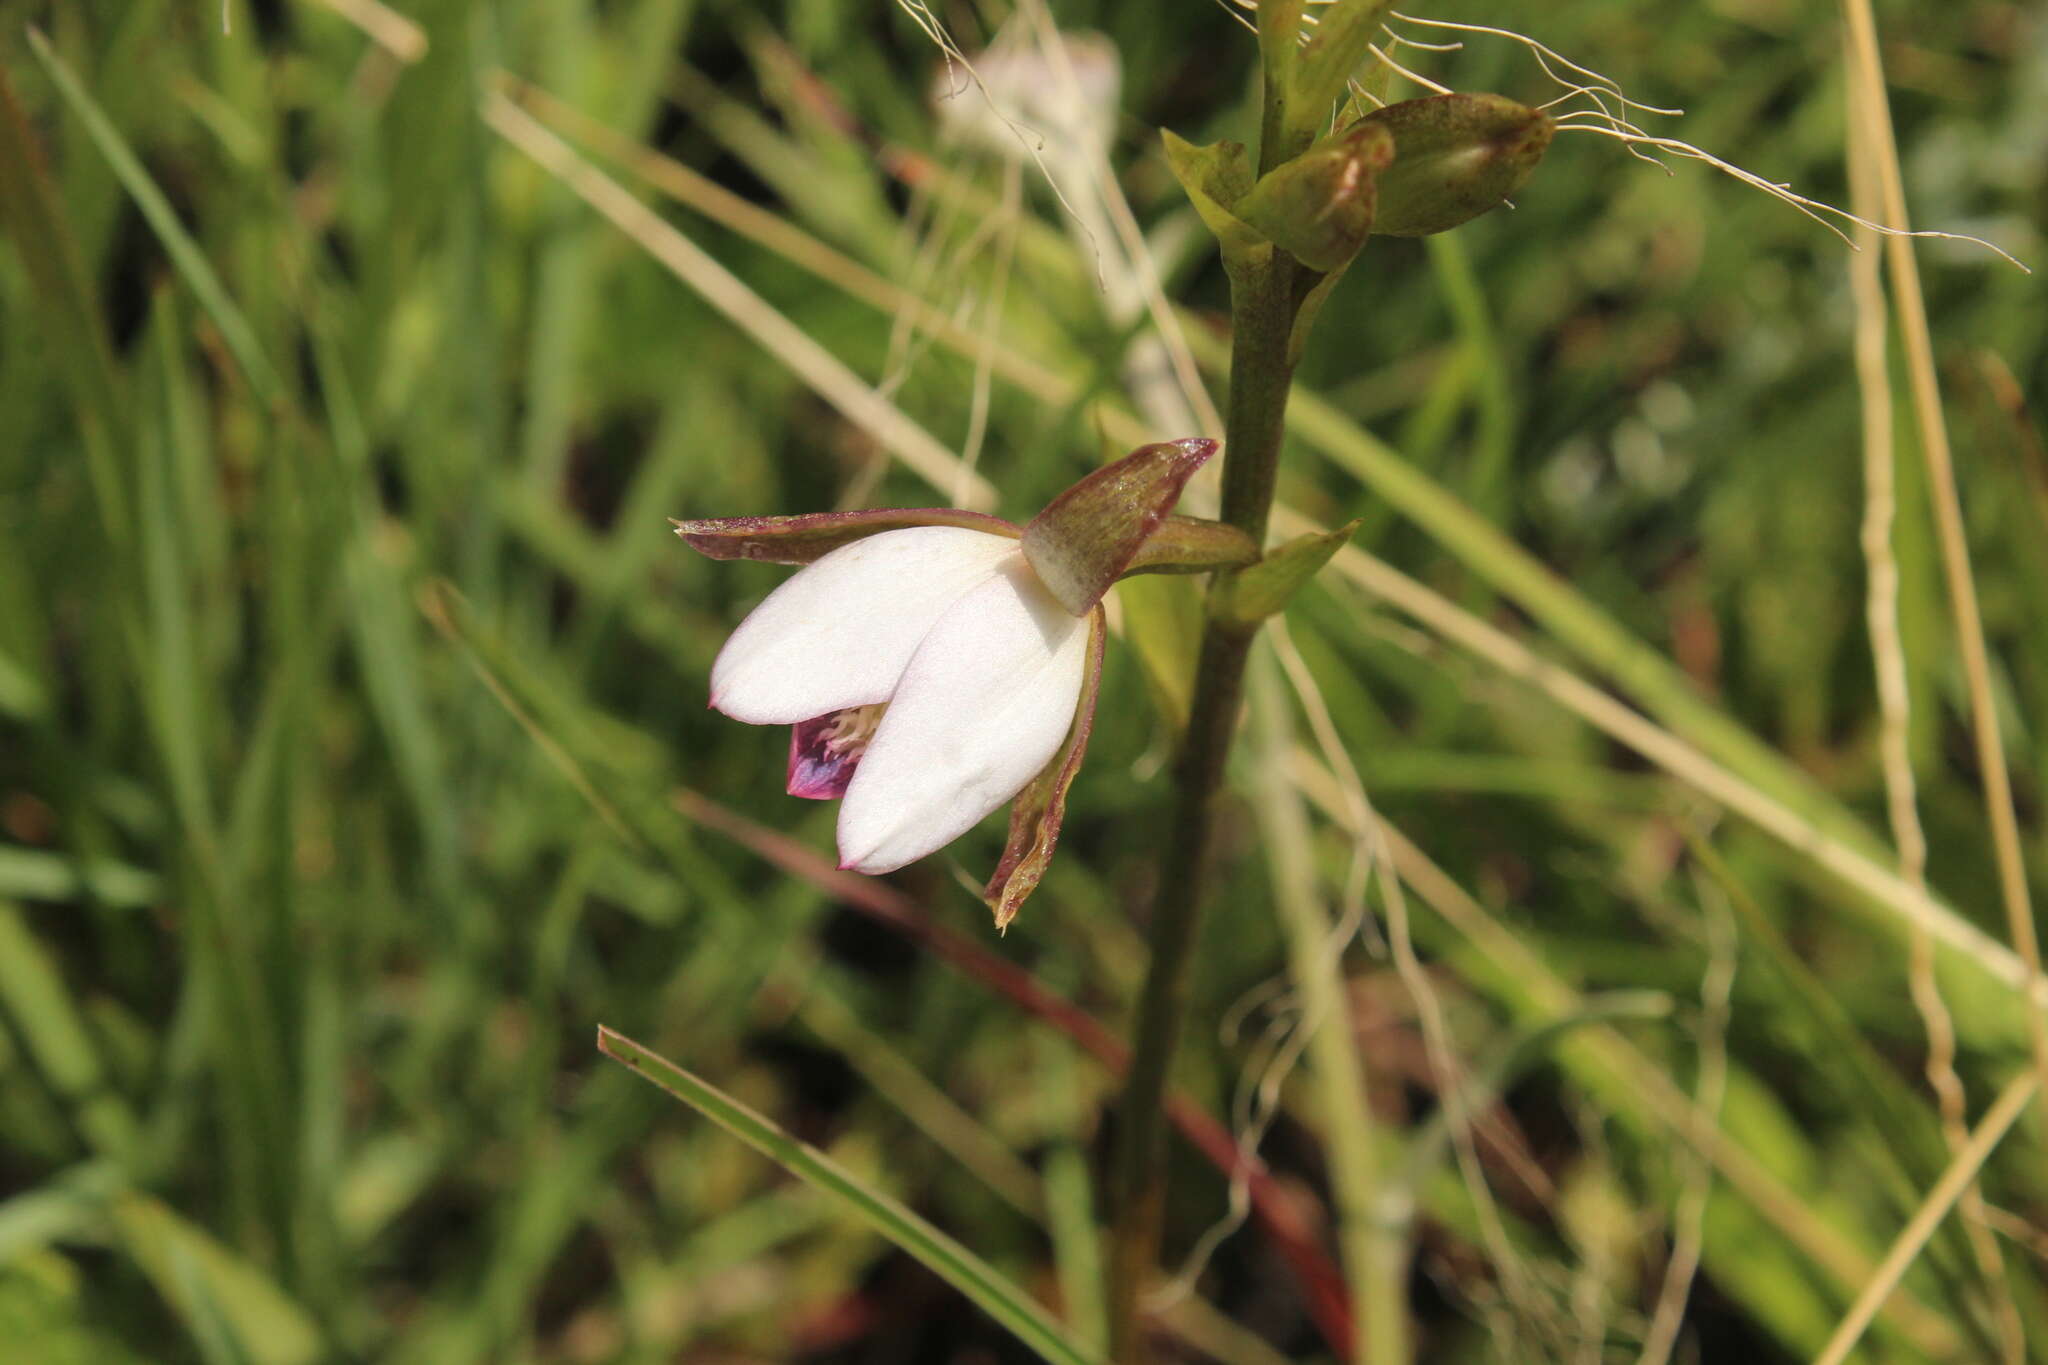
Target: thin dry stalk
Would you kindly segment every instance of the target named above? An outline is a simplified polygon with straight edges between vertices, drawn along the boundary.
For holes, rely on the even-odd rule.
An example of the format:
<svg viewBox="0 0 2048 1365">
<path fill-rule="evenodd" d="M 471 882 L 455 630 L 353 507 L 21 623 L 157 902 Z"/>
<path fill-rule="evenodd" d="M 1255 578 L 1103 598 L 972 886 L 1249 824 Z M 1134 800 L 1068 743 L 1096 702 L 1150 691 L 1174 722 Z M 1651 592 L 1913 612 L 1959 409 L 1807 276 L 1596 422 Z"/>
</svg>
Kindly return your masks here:
<svg viewBox="0 0 2048 1365">
<path fill-rule="evenodd" d="M 425 31 L 416 22 L 377 0 L 320 0 L 321 4 L 355 26 L 379 46 L 403 63 L 416 63 L 427 54 L 428 39 Z"/>
<path fill-rule="evenodd" d="M 1005 114 L 984 84 L 978 72 L 942 22 L 922 0 L 896 0 L 897 6 L 920 29 L 939 51 L 946 64 L 949 73 L 956 69 L 965 73 L 970 83 L 986 102 L 994 116 L 1008 129 L 1020 148 L 1037 166 L 1055 197 L 1070 216 L 1077 216 L 1075 207 L 1067 197 L 1065 187 L 1048 166 L 1042 152 L 1044 140 L 1037 132 Z"/>
<path fill-rule="evenodd" d="M 1855 1244 L 1807 1207 L 1799 1196 L 1748 1152 L 1723 1135 L 1716 1124 L 1653 1062 L 1611 1026 L 1597 1025 L 1579 1031 L 1577 1044 L 1640 1100 L 1645 1112 L 1712 1163 L 1722 1179 L 1803 1254 L 1845 1288 L 1868 1281 L 1874 1266 Z M 1404 884 L 1523 993 L 1527 1004 L 1548 1017 L 1583 1011 L 1583 997 L 1551 970 L 1544 960 L 1395 827 L 1381 819 L 1380 829 Z M 1888 1304 L 1887 1313 L 1922 1351 L 1944 1359 L 1957 1349 L 1954 1329 L 1908 1293 Z M 1294 777 L 1311 800 L 1331 818 L 1348 825 L 1346 804 L 1337 780 L 1305 750 L 1297 750 Z"/>
<path fill-rule="evenodd" d="M 1901 1233 L 1813 1365 L 1841 1365 L 1965 1189 L 1975 1183 L 1979 1170 L 2037 1093 L 2036 1077 L 2026 1074 L 2010 1082 Z"/>
<path fill-rule="evenodd" d="M 1377 873 L 1388 920 L 1388 936 L 1396 969 L 1416 1007 L 1426 1051 L 1460 1173 L 1474 1207 L 1489 1255 L 1501 1280 L 1505 1297 L 1526 1322 L 1539 1322 L 1546 1317 L 1530 1289 L 1531 1278 L 1506 1231 L 1474 1142 L 1472 1117 L 1465 1102 L 1465 1070 L 1458 1062 L 1442 1002 L 1413 947 L 1405 894 L 1369 796 L 1309 668 L 1280 616 L 1268 623 L 1267 638 L 1309 722 L 1318 747 L 1340 787 L 1357 860 Z M 1381 1208 L 1377 1215 L 1390 1221 L 1412 1217 L 1412 1207 Z"/>
<path fill-rule="evenodd" d="M 938 48 L 950 68 L 960 69 L 1035 164 L 1095 261 L 1114 322 L 1130 323 L 1141 310 L 1153 324 L 1152 334 L 1133 343 L 1133 358 L 1141 360 L 1154 343 L 1162 351 L 1172 380 L 1154 419 L 1171 414 L 1172 426 L 1220 437 L 1224 425 L 1187 342 L 1141 228 L 1103 147 L 1061 148 L 1048 156 L 1046 137 L 1004 112 L 959 44 L 922 0 L 898 0 L 898 5 Z M 1057 24 L 1043 0 L 1026 0 L 1020 7 L 1063 98 L 1079 105 L 1085 98 Z M 1085 152 L 1085 167 L 1062 157 Z M 1136 369 L 1144 374 L 1157 367 L 1141 362 Z"/>
<path fill-rule="evenodd" d="M 2032 986 L 2041 983 L 2041 961 L 2007 764 L 1992 690 L 1990 667 L 1934 359 L 1930 327 L 1910 239 L 1891 236 L 1886 248 L 1924 461 L 1926 465 L 1955 629 L 1968 684 L 1972 725 L 2010 938 Z M 1872 157 L 1885 218 L 1903 228 L 1909 221 L 1870 0 L 1844 0 L 1851 64 L 1851 101 L 1864 145 Z M 2037 1081 L 2048 1088 L 2048 1011 L 2030 992 L 2026 1013 Z"/>
<path fill-rule="evenodd" d="M 1927 845 L 1918 812 L 1910 749 L 1910 700 L 1906 660 L 1898 620 L 1899 573 L 1891 539 L 1896 512 L 1894 414 L 1889 375 L 1886 306 L 1876 232 L 1859 225 L 1850 270 L 1855 309 L 1854 353 L 1862 405 L 1865 506 L 1860 539 L 1867 566 L 1866 616 L 1874 664 L 1881 717 L 1880 744 L 1890 828 L 1899 852 L 1899 874 L 1910 884 L 1924 889 Z M 1929 1043 L 1924 1072 L 1937 1099 L 1944 1139 L 1952 1157 L 1967 1143 L 1967 1096 L 1955 1067 L 1956 1041 L 1952 1018 L 1937 983 L 1933 940 L 1924 928 L 1915 926 L 1910 939 L 1909 988 Z M 1964 1191 L 1961 1207 L 1972 1251 L 1992 1301 L 2005 1361 L 2017 1365 L 2025 1358 L 2024 1333 L 1995 1237 L 1987 1225 L 1982 1191 L 1974 1184 Z M 1865 218 L 1881 211 L 1869 120 L 1859 117 L 1859 82 L 1849 83 L 1849 164 L 1852 207 Z"/>
<path fill-rule="evenodd" d="M 1695 789 L 1722 804 L 1909 923 L 1918 925 L 2007 985 L 2021 989 L 2035 979 L 2012 951 L 1921 889 L 1819 830 L 1812 822 L 1718 764 L 1691 745 L 1563 667 L 1534 653 L 1528 646 L 1366 552 L 1347 545 L 1332 561 L 1340 576 L 1419 621 L 1441 637 L 1532 686 Z M 1276 512 L 1276 526 L 1285 534 L 1314 529 L 1304 517 Z M 2044 986 L 2035 984 L 2036 999 Z"/>
<path fill-rule="evenodd" d="M 1181 328 L 1179 315 L 1166 295 L 1159 270 L 1105 148 L 1095 148 L 1094 186 L 1126 259 L 1128 271 L 1143 300 L 1144 309 L 1167 356 L 1180 399 L 1199 426 L 1199 434 L 1221 437 L 1225 423 L 1211 396 Z M 1068 99 L 1078 103 L 1084 96 L 1055 21 L 1044 0 L 1023 0 L 1023 7 L 1037 31 L 1042 49 Z"/>
<path fill-rule="evenodd" d="M 977 217 L 978 226 L 955 243 L 953 233 L 969 213 L 958 182 L 945 182 L 932 191 L 919 186 L 912 204 L 901 219 L 906 246 L 902 274 L 907 297 L 937 299 L 974 264 L 988 239 L 1016 222 L 998 207 Z M 890 398 L 909 380 L 930 345 L 929 329 L 921 326 L 916 310 L 900 307 L 892 321 L 884 376 L 877 389 Z"/>
<path fill-rule="evenodd" d="M 965 470 L 959 458 L 718 262 L 504 96 L 494 91 L 485 97 L 482 114 L 487 124 L 611 221 L 732 322 L 754 338 L 854 423 L 935 487 L 964 487 L 963 506 L 985 510 L 995 503 L 995 491 L 988 481 Z"/>
<path fill-rule="evenodd" d="M 1015 257 L 1016 235 L 1014 227 L 998 235 L 996 260 L 981 308 L 982 336 L 974 358 L 975 369 L 968 432 L 962 451 L 963 469 L 950 496 L 956 501 L 966 495 L 966 481 L 972 478 L 984 445 L 991 402 L 994 355 L 998 348 L 1002 314 Z M 1005 166 L 1001 220 L 1013 224 L 1022 211 L 1022 171 L 1013 163 Z"/>
<path fill-rule="evenodd" d="M 980 353 L 984 339 L 919 293 L 885 277 L 777 215 L 737 195 L 677 161 L 610 128 L 537 87 L 501 72 L 498 78 L 544 121 L 566 131 L 641 178 L 648 186 L 776 254 L 883 313 L 906 318 L 964 358 Z M 1079 384 L 1009 347 L 998 344 L 988 356 L 995 373 L 1024 392 L 1049 401 L 1070 402 Z M 1119 433 L 1134 436 L 1133 445 L 1147 439 L 1135 425 L 1126 421 Z M 914 192 L 926 195 L 929 186 L 919 186 Z"/>
<path fill-rule="evenodd" d="M 2015 1213 L 1994 1204 L 1986 1204 L 1985 1214 L 1987 1222 L 1995 1231 L 2038 1259 L 2048 1263 L 2048 1231 Z"/>
<path fill-rule="evenodd" d="M 1374 851 L 1388 922 L 1388 936 L 1396 969 L 1416 1007 L 1456 1163 L 1474 1207 L 1490 1257 L 1501 1282 L 1503 1296 L 1520 1321 L 1539 1328 L 1547 1327 L 1550 1317 L 1535 1290 L 1528 1268 L 1513 1246 L 1486 1177 L 1473 1136 L 1473 1120 L 1465 1099 L 1465 1071 L 1458 1063 L 1444 1009 L 1413 946 L 1406 896 L 1380 824 L 1375 818 L 1367 838 Z M 1513 1341 L 1495 1344 L 1512 1349 Z"/>
</svg>

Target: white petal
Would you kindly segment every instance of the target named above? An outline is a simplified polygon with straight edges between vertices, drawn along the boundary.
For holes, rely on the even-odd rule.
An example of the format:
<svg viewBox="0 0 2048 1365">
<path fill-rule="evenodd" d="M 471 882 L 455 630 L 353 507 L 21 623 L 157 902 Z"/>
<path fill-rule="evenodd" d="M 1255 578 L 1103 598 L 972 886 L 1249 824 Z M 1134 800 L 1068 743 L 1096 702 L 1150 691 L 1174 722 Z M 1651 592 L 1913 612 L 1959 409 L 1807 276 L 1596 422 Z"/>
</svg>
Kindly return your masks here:
<svg viewBox="0 0 2048 1365">
<path fill-rule="evenodd" d="M 754 724 L 793 724 L 845 708 L 888 700 L 915 650 L 943 614 L 960 596 L 988 580 L 1006 557 L 1020 558 L 1016 539 L 957 527 L 929 526 L 885 532 L 845 545 L 806 566 L 772 592 L 732 633 L 711 671 L 711 706 L 735 719 Z"/>
<path fill-rule="evenodd" d="M 842 866 L 870 874 L 891 871 L 952 841 L 1012 797 L 1051 760 L 1071 725 L 1083 679 L 1088 633 L 1086 620 L 1068 615 L 1020 560 L 961 598 L 937 623 L 912 658 L 843 799 L 837 834 Z"/>
</svg>

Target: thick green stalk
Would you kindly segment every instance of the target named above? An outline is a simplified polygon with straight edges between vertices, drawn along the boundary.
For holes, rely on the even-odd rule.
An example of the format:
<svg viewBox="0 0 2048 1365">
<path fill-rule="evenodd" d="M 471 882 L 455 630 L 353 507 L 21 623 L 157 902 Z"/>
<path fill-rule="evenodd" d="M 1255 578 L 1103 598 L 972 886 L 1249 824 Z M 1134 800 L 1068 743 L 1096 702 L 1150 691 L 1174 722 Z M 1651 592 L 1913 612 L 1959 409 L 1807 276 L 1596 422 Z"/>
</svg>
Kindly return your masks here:
<svg viewBox="0 0 2048 1365">
<path fill-rule="evenodd" d="M 1143 1285 L 1157 1261 L 1165 1200 L 1163 1095 L 1185 1015 L 1213 813 L 1238 719 L 1246 661 L 1254 629 L 1213 619 L 1205 627 L 1186 733 L 1175 769 L 1177 794 L 1172 829 L 1154 906 L 1150 935 L 1152 955 L 1138 1014 L 1130 1068 L 1119 1116 L 1113 1173 L 1115 1200 L 1110 1294 L 1111 1356 L 1122 1365 L 1142 1361 L 1145 1352 L 1138 1328 L 1138 1304 Z M 1240 269 L 1233 278 L 1233 341 L 1221 516 L 1263 545 L 1274 494 L 1286 401 L 1293 373 L 1288 351 L 1303 270 L 1277 249 L 1266 262 Z"/>
</svg>

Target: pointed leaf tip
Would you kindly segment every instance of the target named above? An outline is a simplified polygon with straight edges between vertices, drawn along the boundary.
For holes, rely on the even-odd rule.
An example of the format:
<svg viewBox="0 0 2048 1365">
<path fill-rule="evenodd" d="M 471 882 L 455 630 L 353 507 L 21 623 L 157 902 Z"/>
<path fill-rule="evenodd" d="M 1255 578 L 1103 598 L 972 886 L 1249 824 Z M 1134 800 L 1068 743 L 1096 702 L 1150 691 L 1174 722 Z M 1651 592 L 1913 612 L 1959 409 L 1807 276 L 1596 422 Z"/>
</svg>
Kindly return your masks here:
<svg viewBox="0 0 2048 1365">
<path fill-rule="evenodd" d="M 1263 559 L 1230 577 L 1212 597 L 1211 615 L 1239 626 L 1252 627 L 1284 610 L 1295 594 L 1315 576 L 1356 531 L 1362 521 L 1356 519 L 1331 532 L 1305 534 L 1272 550 Z"/>
<path fill-rule="evenodd" d="M 1161 129 L 1162 143 L 1168 164 L 1201 219 L 1218 240 L 1227 263 L 1240 263 L 1262 250 L 1269 251 L 1271 246 L 1261 235 L 1234 214 L 1234 207 L 1251 189 L 1257 176 L 1245 145 L 1230 140 L 1198 147 L 1167 129 Z"/>
<path fill-rule="evenodd" d="M 1219 448 L 1216 440 L 1189 438 L 1147 445 L 1071 485 L 1023 529 L 1022 548 L 1027 561 L 1060 603 L 1076 617 L 1086 614 L 1138 556 L 1140 549 L 1170 513 L 1188 479 Z"/>
</svg>

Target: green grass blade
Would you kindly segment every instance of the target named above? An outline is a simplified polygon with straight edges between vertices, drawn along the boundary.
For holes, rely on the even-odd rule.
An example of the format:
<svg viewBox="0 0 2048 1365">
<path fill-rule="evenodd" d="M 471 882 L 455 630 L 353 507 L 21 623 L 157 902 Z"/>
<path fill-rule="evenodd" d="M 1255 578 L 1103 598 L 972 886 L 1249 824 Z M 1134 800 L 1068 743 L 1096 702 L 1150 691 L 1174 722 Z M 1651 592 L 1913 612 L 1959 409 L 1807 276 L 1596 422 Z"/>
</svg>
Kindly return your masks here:
<svg viewBox="0 0 2048 1365">
<path fill-rule="evenodd" d="M 81 1012 L 56 963 L 49 957 L 16 907 L 0 901 L 0 1020 L 10 1025 L 54 1093 L 66 1104 L 83 1140 L 93 1151 L 119 1159 L 134 1151 L 136 1134 L 132 1113 L 108 1085 L 106 1072 Z"/>
<path fill-rule="evenodd" d="M 283 384 L 263 352 L 252 327 L 228 293 L 203 252 L 179 220 L 174 209 L 110 119 L 40 33 L 31 28 L 27 39 L 35 54 L 161 242 L 177 270 L 221 331 L 222 337 L 250 384 L 266 402 L 273 402 L 282 396 Z"/>
<path fill-rule="evenodd" d="M 4 66 L 0 64 L 0 220 L 25 267 L 39 307 L 39 331 L 60 361 L 52 367 L 69 389 L 105 527 L 119 531 L 127 526 L 126 499 L 115 452 L 129 440 L 121 385 L 89 273 L 66 218 L 64 205 L 47 173 L 26 116 L 16 98 Z"/>
<path fill-rule="evenodd" d="M 1425 475 L 1318 395 L 1297 389 L 1289 408 L 1288 428 L 1418 524 L 1463 565 L 1534 618 L 1546 632 L 1617 683 L 1663 724 L 1779 799 L 1834 837 L 1865 853 L 1879 846 L 1871 833 L 1811 779 L 1697 691 L 1674 663 L 1636 638 L 1602 608 L 1447 489 Z"/>
<path fill-rule="evenodd" d="M 1068 1315 L 1085 1341 L 1094 1349 L 1107 1340 L 1107 1309 L 1099 1234 L 1085 1156 L 1079 1145 L 1071 1142 L 1058 1145 L 1046 1155 L 1044 1181 L 1048 1222 L 1053 1241 L 1062 1297 L 1068 1307 Z"/>
<path fill-rule="evenodd" d="M 0 651 L 0 713 L 21 720 L 39 720 L 48 712 L 48 693 L 43 684 L 29 668 Z"/>
<path fill-rule="evenodd" d="M 162 892 L 158 878 L 148 871 L 111 859 L 76 860 L 55 852 L 0 844 L 0 896 L 29 900 L 60 902 L 85 894 L 111 907 L 129 909 L 148 906 Z"/>
<path fill-rule="evenodd" d="M 319 1330 L 303 1309 L 256 1266 L 154 1198 L 139 1194 L 117 1196 L 109 1209 L 113 1222 L 135 1263 L 186 1322 L 197 1340 L 213 1343 L 218 1355 L 259 1365 L 311 1365 L 323 1355 Z"/>
<path fill-rule="evenodd" d="M 735 1099 L 625 1037 L 600 1026 L 598 1048 L 703 1115 L 800 1178 L 841 1202 L 881 1235 L 955 1287 L 1046 1361 L 1077 1365 L 1096 1359 L 1072 1340 L 1061 1326 L 1020 1290 L 959 1243 L 889 1196 L 872 1189 L 817 1150 L 800 1142 Z"/>
</svg>

